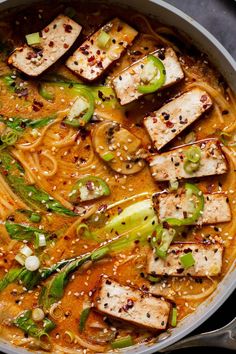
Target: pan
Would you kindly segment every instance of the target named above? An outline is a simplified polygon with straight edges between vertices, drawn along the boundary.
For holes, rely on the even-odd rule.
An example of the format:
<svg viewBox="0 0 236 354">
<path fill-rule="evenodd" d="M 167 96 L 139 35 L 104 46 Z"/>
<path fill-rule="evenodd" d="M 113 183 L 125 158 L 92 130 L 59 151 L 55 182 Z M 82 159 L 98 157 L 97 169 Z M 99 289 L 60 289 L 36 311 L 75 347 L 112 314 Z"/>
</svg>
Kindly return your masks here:
<svg viewBox="0 0 236 354">
<path fill-rule="evenodd" d="M 145 14 L 154 16 L 158 20 L 166 25 L 173 26 L 181 33 L 200 50 L 208 55 L 209 58 L 224 77 L 233 91 L 236 91 L 236 64 L 234 60 L 222 45 L 205 29 L 193 19 L 181 11 L 161 0 L 105 0 L 111 4 L 116 3 L 123 6 L 129 6 Z M 236 262 L 235 262 L 219 285 L 216 291 L 191 315 L 182 320 L 176 328 L 170 331 L 161 334 L 157 339 L 155 343 L 138 345 L 129 349 L 125 348 L 125 353 L 130 354 L 150 354 L 159 351 L 163 352 L 168 347 L 179 341 L 190 333 L 208 319 L 227 299 L 236 287 Z M 34 0 L 0 0 L 0 12 L 6 9 L 9 9 L 19 5 L 28 4 L 35 2 Z M 10 344 L 1 342 L 0 345 L 0 351 L 11 354 L 26 353 L 26 351 L 12 346 Z M 231 331 L 235 330 L 235 321 L 229 325 Z M 223 328 L 223 333 L 229 334 L 228 328 Z M 194 340 L 187 343 L 194 346 Z M 176 348 L 182 347 L 177 344 Z M 226 339 L 225 334 L 222 338 Z M 235 341 L 232 346 L 235 347 Z M 215 336 L 213 331 L 213 337 Z"/>
</svg>

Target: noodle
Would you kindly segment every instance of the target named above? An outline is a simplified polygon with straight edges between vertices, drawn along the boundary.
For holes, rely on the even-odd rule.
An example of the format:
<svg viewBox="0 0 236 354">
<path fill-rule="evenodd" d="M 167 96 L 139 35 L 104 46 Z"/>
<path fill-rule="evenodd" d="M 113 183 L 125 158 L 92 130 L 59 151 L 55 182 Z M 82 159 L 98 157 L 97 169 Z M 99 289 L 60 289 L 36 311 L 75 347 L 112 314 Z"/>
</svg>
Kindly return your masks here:
<svg viewBox="0 0 236 354">
<path fill-rule="evenodd" d="M 146 17 L 140 14 L 136 14 L 131 17 L 131 21 L 138 20 L 136 19 L 141 19 L 145 24 L 148 30 L 153 37 L 155 39 L 159 42 L 168 46 L 173 47 L 174 50 L 178 52 L 180 52 L 180 49 L 174 44 L 155 32 L 149 22 L 146 18 Z"/>
<path fill-rule="evenodd" d="M 38 155 L 35 152 L 34 155 L 35 159 L 38 170 L 41 170 L 41 173 L 45 175 L 46 176 L 51 177 L 55 175 L 57 173 L 58 169 L 58 163 L 56 159 L 47 151 L 42 151 L 41 154 L 41 156 L 44 156 L 52 163 L 53 167 L 51 171 L 43 171 L 41 168 Z"/>
</svg>

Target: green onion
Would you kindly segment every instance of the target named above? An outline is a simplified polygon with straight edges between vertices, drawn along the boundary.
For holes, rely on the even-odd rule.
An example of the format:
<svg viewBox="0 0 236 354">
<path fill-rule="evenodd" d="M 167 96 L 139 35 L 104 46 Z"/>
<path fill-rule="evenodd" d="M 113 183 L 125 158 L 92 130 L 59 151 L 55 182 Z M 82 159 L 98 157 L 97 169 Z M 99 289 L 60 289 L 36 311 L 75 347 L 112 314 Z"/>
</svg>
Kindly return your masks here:
<svg viewBox="0 0 236 354">
<path fill-rule="evenodd" d="M 96 261 L 102 258 L 107 255 L 109 251 L 109 247 L 104 246 L 104 247 L 98 249 L 92 252 L 91 257 L 91 259 L 92 261 Z"/>
<path fill-rule="evenodd" d="M 114 340 L 116 341 L 111 342 L 111 345 L 112 349 L 119 349 L 131 346 L 134 344 L 131 336 L 129 334 L 128 336 L 121 338 Z"/>
<path fill-rule="evenodd" d="M 115 155 L 114 154 L 110 152 L 107 152 L 102 155 L 102 159 L 107 162 L 112 161 L 110 160 L 114 159 Z"/>
<path fill-rule="evenodd" d="M 174 181 L 170 181 L 169 184 L 169 189 L 170 191 L 174 191 L 178 189 L 179 185 L 179 182 L 176 180 L 172 180 Z"/>
<path fill-rule="evenodd" d="M 85 330 L 85 325 L 89 315 L 90 311 L 91 308 L 89 307 L 87 308 L 85 308 L 81 313 L 79 323 L 79 331 L 82 332 L 83 332 L 84 328 Z"/>
<path fill-rule="evenodd" d="M 191 252 L 187 253 L 180 257 L 180 261 L 182 265 L 185 269 L 189 268 L 195 264 L 195 260 Z"/>
<path fill-rule="evenodd" d="M 72 189 L 69 196 L 70 196 L 70 200 L 72 203 L 76 203 L 80 201 L 84 201 L 96 199 L 101 197 L 110 195 L 110 190 L 108 185 L 104 180 L 99 177 L 89 175 L 78 180 L 75 185 Z"/>
<path fill-rule="evenodd" d="M 56 325 L 53 321 L 46 317 L 45 319 L 44 317 L 43 324 L 44 331 L 48 333 L 52 331 L 56 326 Z"/>
<path fill-rule="evenodd" d="M 192 146 L 187 150 L 186 155 L 186 157 L 188 161 L 195 163 L 199 162 L 201 158 L 201 151 L 200 147 L 196 146 Z"/>
<path fill-rule="evenodd" d="M 32 213 L 29 219 L 33 222 L 37 223 L 41 221 L 41 215 L 37 213 Z"/>
<path fill-rule="evenodd" d="M 1 136 L 1 140 L 2 142 L 3 143 L 7 145 L 14 145 L 16 142 L 18 138 L 18 134 L 14 130 L 10 129 L 7 128 L 3 133 Z"/>
<path fill-rule="evenodd" d="M 27 310 L 22 313 L 15 319 L 13 323 L 24 332 L 30 336 L 40 339 L 41 337 L 45 335 L 48 336 L 46 331 L 42 328 L 38 327 L 34 321 L 32 319 L 32 312 L 31 310 Z"/>
<path fill-rule="evenodd" d="M 166 258 L 168 249 L 176 234 L 176 231 L 173 229 L 164 229 L 164 228 L 160 231 L 159 236 L 161 239 L 161 241 L 159 245 L 155 248 L 155 252 L 158 257 L 162 258 Z"/>
<path fill-rule="evenodd" d="M 9 284 L 15 282 L 18 278 L 21 272 L 22 272 L 22 268 L 16 268 L 18 269 L 12 268 L 14 269 L 10 269 L 6 274 L 0 281 L 0 291 L 4 290 Z"/>
<path fill-rule="evenodd" d="M 41 233 L 35 232 L 35 241 L 34 245 L 35 249 L 38 249 L 40 247 L 45 247 L 47 243 L 46 244 L 46 239 L 45 235 Z"/>
<path fill-rule="evenodd" d="M 97 39 L 97 44 L 99 48 L 104 49 L 108 49 L 110 47 L 111 43 L 111 36 L 107 33 L 105 31 L 101 30 Z"/>
<path fill-rule="evenodd" d="M 39 44 L 41 40 L 39 32 L 35 32 L 37 33 L 32 33 L 25 36 L 27 43 L 29 46 Z"/>
<path fill-rule="evenodd" d="M 177 323 L 177 309 L 178 308 L 174 307 L 172 309 L 171 315 L 170 324 L 172 327 L 176 327 Z"/>
</svg>

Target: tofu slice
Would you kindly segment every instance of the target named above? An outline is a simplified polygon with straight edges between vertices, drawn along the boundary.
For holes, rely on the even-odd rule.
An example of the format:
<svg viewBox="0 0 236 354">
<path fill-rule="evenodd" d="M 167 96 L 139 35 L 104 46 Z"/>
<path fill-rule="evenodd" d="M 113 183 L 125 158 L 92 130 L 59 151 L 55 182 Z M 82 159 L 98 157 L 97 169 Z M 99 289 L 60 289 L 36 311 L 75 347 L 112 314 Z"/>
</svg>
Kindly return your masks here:
<svg viewBox="0 0 236 354">
<path fill-rule="evenodd" d="M 146 159 L 148 160 L 153 178 L 157 181 L 166 181 L 206 176 L 223 174 L 227 172 L 227 165 L 225 157 L 220 147 L 219 142 L 215 139 L 206 139 L 190 144 L 177 147 L 167 152 L 160 154 L 156 154 L 149 157 Z M 201 151 L 201 158 L 200 165 L 199 169 L 194 172 L 190 173 L 185 172 L 184 166 L 185 154 L 191 146 L 196 146 L 200 147 Z"/>
<path fill-rule="evenodd" d="M 60 57 L 64 55 L 73 44 L 81 32 L 82 27 L 67 16 L 63 15 L 59 15 L 45 28 L 42 31 L 42 35 L 40 44 L 34 47 L 29 46 L 25 44 L 23 47 L 16 49 L 8 59 L 8 64 L 12 65 L 26 74 L 35 77 L 39 75 L 57 61 Z"/>
<path fill-rule="evenodd" d="M 196 277 L 213 276 L 217 276 L 221 271 L 222 265 L 223 247 L 218 243 L 214 244 L 194 243 L 177 243 L 171 245 L 168 251 L 168 254 L 165 260 L 162 259 L 155 256 L 152 250 L 148 256 L 147 267 L 147 271 L 149 274 L 175 276 L 184 276 L 188 275 Z M 180 257 L 188 253 L 191 252 L 195 261 L 194 265 L 186 269 L 181 265 Z"/>
<path fill-rule="evenodd" d="M 155 147 L 158 151 L 167 144 L 179 134 L 186 128 L 196 120 L 206 111 L 211 107 L 212 101 L 210 97 L 204 90 L 197 88 L 193 88 L 193 89 L 183 94 L 177 98 L 166 104 L 156 111 L 144 118 L 144 124 Z"/>
<path fill-rule="evenodd" d="M 95 33 L 79 47 L 67 61 L 66 64 L 67 67 L 86 80 L 92 81 L 98 78 L 114 61 L 118 60 L 128 45 L 130 45 L 136 36 L 137 36 L 138 32 L 127 24 L 118 18 L 114 18 L 113 20 L 108 23 Z M 102 49 L 97 45 L 97 41 L 101 31 L 104 31 L 110 35 L 111 41 L 110 46 L 106 49 Z"/>
<path fill-rule="evenodd" d="M 192 200 L 189 200 L 185 193 L 159 193 L 153 196 L 154 206 L 157 212 L 159 219 L 162 220 L 166 218 L 173 218 L 184 219 L 185 215 L 191 211 L 194 206 L 194 201 L 196 197 L 191 197 Z M 231 212 L 229 204 L 228 197 L 223 193 L 216 193 L 212 194 L 204 194 L 204 208 L 202 216 L 198 220 L 196 224 L 198 225 L 207 224 L 212 224 L 216 223 L 227 222 L 231 220 Z"/>
<path fill-rule="evenodd" d="M 138 289 L 134 289 L 130 287 L 121 285 L 115 281 L 109 278 L 102 277 L 97 291 L 94 296 L 95 306 L 96 309 L 106 315 L 108 315 L 118 319 L 126 321 L 135 325 L 148 328 L 152 330 L 164 330 L 167 325 L 170 308 L 170 304 L 163 299 L 157 298 L 148 293 L 144 293 Z"/>
<path fill-rule="evenodd" d="M 143 66 L 147 60 L 147 56 L 146 56 L 129 67 L 121 72 L 113 80 L 113 85 L 117 96 L 120 101 L 120 104 L 123 105 L 127 104 L 137 99 L 143 95 L 143 94 L 139 92 L 137 88 L 140 84 L 141 81 L 140 78 Z M 163 63 L 165 67 L 166 73 L 166 79 L 164 85 L 161 87 L 164 88 L 170 86 L 183 79 L 184 75 L 181 66 L 175 53 L 172 48 L 167 48 L 164 52 L 160 49 L 154 52 L 150 53 L 160 59 Z"/>
</svg>

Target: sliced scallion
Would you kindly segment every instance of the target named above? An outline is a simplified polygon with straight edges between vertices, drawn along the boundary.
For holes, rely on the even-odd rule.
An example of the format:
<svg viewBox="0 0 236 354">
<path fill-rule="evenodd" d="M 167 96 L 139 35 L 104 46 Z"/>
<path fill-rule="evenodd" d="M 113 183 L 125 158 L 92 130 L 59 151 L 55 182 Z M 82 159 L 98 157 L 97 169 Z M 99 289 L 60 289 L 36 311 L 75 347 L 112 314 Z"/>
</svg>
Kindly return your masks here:
<svg viewBox="0 0 236 354">
<path fill-rule="evenodd" d="M 172 327 L 176 327 L 177 323 L 177 309 L 178 308 L 174 307 L 172 309 L 171 315 L 170 324 Z"/>
<path fill-rule="evenodd" d="M 196 146 L 192 146 L 187 150 L 186 155 L 186 157 L 188 161 L 195 163 L 199 162 L 201 158 L 201 151 L 200 147 Z"/>
<path fill-rule="evenodd" d="M 41 215 L 37 213 L 32 213 L 29 218 L 30 220 L 31 221 L 37 223 L 41 221 Z"/>
<path fill-rule="evenodd" d="M 104 49 L 108 49 L 110 47 L 111 43 L 111 36 L 107 33 L 104 31 L 102 29 L 97 39 L 97 44 L 99 48 Z"/>
<path fill-rule="evenodd" d="M 3 143 L 7 145 L 14 145 L 18 138 L 18 136 L 17 132 L 11 129 L 9 129 L 7 128 L 3 133 L 1 136 L 1 140 L 2 142 Z"/>
<path fill-rule="evenodd" d="M 185 269 L 189 268 L 195 264 L 195 260 L 191 252 L 187 253 L 180 257 L 180 261 L 182 265 Z"/>
<path fill-rule="evenodd" d="M 114 160 L 115 155 L 111 152 L 107 152 L 105 153 L 101 156 L 104 161 L 108 162 L 112 160 L 113 158 Z"/>
<path fill-rule="evenodd" d="M 34 32 L 36 33 L 32 33 L 25 36 L 27 43 L 29 46 L 32 45 L 34 45 L 39 44 L 41 39 L 40 40 L 40 36 L 39 32 Z"/>
</svg>

